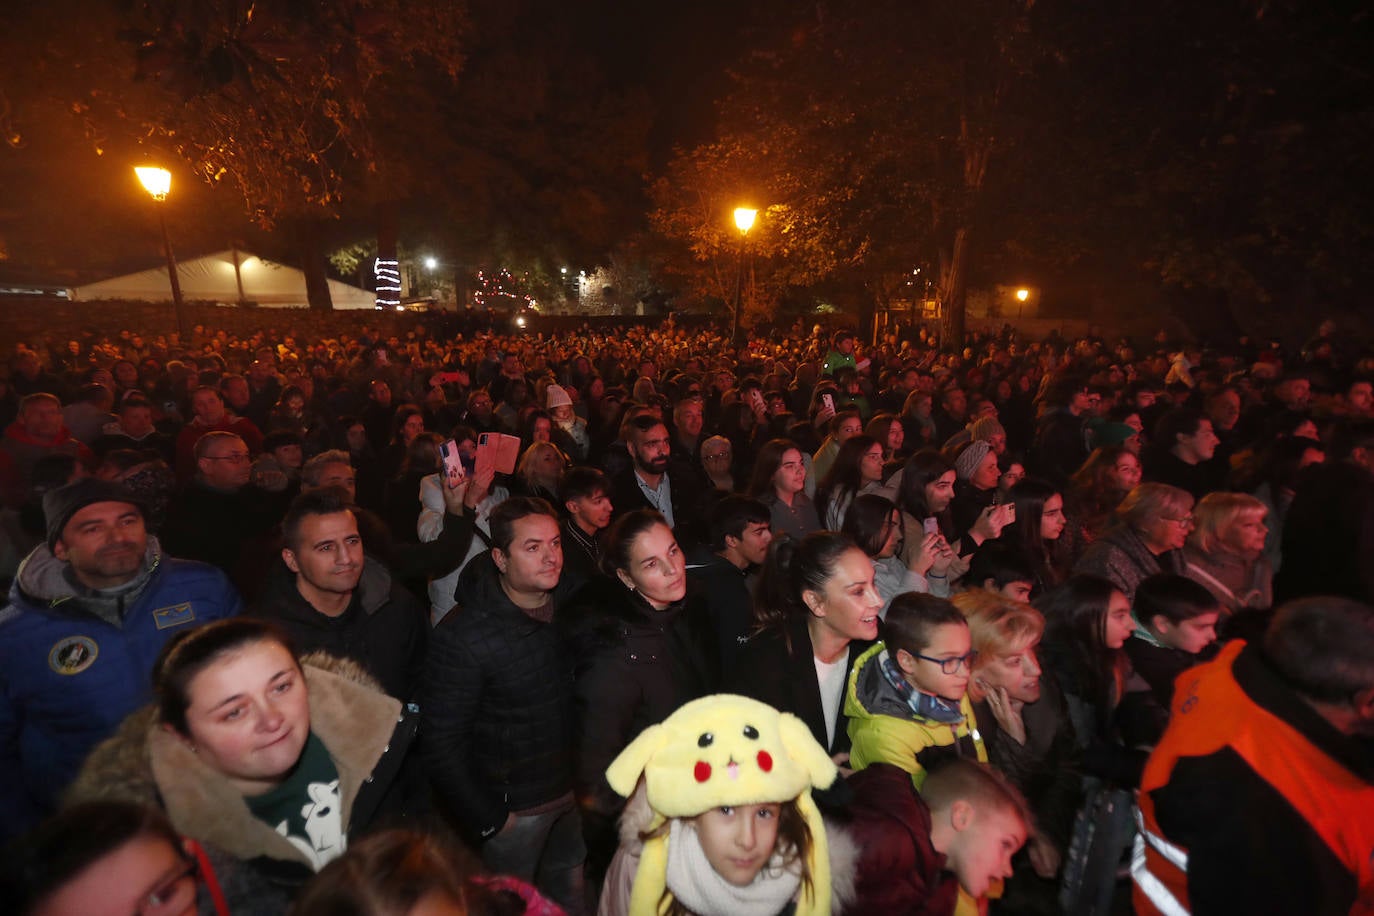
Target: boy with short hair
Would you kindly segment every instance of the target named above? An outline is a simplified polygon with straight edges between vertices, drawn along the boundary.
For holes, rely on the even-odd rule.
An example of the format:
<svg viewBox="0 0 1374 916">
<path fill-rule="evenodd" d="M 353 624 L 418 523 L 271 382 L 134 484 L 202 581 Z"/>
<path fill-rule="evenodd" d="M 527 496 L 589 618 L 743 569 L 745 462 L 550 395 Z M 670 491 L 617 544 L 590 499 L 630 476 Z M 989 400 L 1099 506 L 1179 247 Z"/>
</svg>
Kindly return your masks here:
<svg viewBox="0 0 1374 916">
<path fill-rule="evenodd" d="M 1216 639 L 1216 628 L 1222 609 L 1216 598 L 1205 586 L 1187 577 L 1173 574 L 1158 574 L 1144 579 L 1137 588 L 1133 602 L 1133 612 L 1138 627 L 1124 647 L 1134 671 L 1144 679 L 1165 710 L 1170 708 L 1176 676 L 1208 659 Z"/>
<path fill-rule="evenodd" d="M 856 660 L 847 685 L 845 710 L 851 742 L 850 765 L 857 771 L 873 763 L 891 763 L 907 771 L 919 791 L 927 771 L 934 763 L 960 756 L 988 761 L 967 693 L 974 656 L 969 628 L 963 614 L 947 600 L 922 593 L 905 593 L 894 598 L 882 627 L 882 639 Z"/>
<path fill-rule="evenodd" d="M 1031 831 L 1032 819 L 1022 795 L 994 768 L 965 759 L 952 759 L 933 770 L 918 794 L 906 774 L 891 764 L 876 764 L 846 780 L 853 793 L 847 829 L 865 853 L 859 859 L 855 883 L 856 899 L 848 911 L 859 913 L 896 913 L 937 916 L 976 911 L 984 898 L 998 893 L 1003 880 L 1012 874 L 1011 860 Z"/>
<path fill-rule="evenodd" d="M 1035 585 L 1035 572 L 1024 552 L 1015 546 L 997 541 L 991 541 L 983 544 L 972 557 L 969 569 L 963 580 L 972 588 L 979 588 L 999 594 L 1014 601 L 1028 602 Z"/>
</svg>

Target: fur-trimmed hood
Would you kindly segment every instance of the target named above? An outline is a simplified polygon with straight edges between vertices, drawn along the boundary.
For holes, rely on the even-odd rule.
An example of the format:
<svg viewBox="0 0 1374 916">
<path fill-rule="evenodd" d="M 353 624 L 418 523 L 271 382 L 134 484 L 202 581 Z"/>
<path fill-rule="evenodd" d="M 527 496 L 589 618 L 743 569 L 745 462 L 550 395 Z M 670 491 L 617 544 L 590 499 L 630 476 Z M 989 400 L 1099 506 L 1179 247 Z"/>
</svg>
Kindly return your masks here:
<svg viewBox="0 0 1374 916">
<path fill-rule="evenodd" d="M 842 916 L 856 898 L 856 883 L 860 853 L 858 844 L 845 827 L 831 820 L 825 820 L 825 828 L 830 860 L 831 890 L 831 916 Z M 621 852 L 630 856 L 636 864 L 643 846 L 642 835 L 654 828 L 659 820 L 648 802 L 646 786 L 642 778 L 628 801 L 619 821 L 619 836 Z M 632 863 L 627 874 L 633 875 L 636 868 Z M 608 879 L 607 893 L 614 892 Z"/>
<path fill-rule="evenodd" d="M 68 804 L 100 798 L 110 798 L 161 805 L 178 831 L 245 861 L 263 857 L 311 866 L 303 853 L 252 814 L 240 793 L 222 776 L 206 765 L 184 739 L 159 725 L 156 707 L 148 706 L 127 718 L 117 733 L 94 750 L 64 800 Z M 403 718 L 401 702 L 382 693 L 359 665 L 318 653 L 302 658 L 302 668 L 309 691 L 311 730 L 327 748 L 340 776 L 340 803 L 347 832 L 360 787 L 371 778 L 383 756 L 392 751 L 393 735 Z"/>
</svg>

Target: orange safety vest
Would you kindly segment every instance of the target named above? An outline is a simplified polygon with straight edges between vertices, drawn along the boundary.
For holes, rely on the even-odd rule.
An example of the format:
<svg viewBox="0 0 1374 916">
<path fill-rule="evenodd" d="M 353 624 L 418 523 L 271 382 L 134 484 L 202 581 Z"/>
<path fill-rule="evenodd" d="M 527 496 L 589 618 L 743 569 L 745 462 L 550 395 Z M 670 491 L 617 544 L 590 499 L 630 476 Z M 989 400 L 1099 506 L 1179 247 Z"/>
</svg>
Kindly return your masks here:
<svg viewBox="0 0 1374 916">
<path fill-rule="evenodd" d="M 1148 761 L 1140 788 L 1139 830 L 1132 859 L 1135 911 L 1142 916 L 1186 916 L 1191 912 L 1187 891 L 1187 850 L 1165 839 L 1156 821 L 1151 791 L 1167 784 L 1179 758 L 1205 757 L 1230 747 L 1258 775 L 1290 803 L 1356 879 L 1359 897 L 1350 913 L 1374 915 L 1374 793 L 1369 784 L 1316 748 L 1291 725 L 1254 702 L 1237 683 L 1231 667 L 1245 644 L 1234 640 L 1213 661 L 1186 672 L 1177 683 L 1169 726 Z"/>
</svg>

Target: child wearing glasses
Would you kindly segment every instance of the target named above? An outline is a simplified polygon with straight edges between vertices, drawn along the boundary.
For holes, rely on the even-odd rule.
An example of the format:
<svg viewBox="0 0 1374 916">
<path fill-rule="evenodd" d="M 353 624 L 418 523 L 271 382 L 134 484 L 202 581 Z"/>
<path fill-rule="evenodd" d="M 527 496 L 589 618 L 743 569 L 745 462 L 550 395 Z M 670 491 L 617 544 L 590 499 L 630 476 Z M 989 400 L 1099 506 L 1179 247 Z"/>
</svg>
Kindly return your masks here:
<svg viewBox="0 0 1374 916">
<path fill-rule="evenodd" d="M 845 709 L 851 741 L 850 764 L 857 771 L 875 763 L 891 763 L 908 772 L 919 791 L 928 769 L 937 762 L 956 756 L 988 761 L 967 693 L 974 658 L 969 627 L 962 613 L 950 601 L 927 594 L 910 592 L 894 598 L 882 626 L 882 639 L 856 661 L 847 686 Z"/>
</svg>

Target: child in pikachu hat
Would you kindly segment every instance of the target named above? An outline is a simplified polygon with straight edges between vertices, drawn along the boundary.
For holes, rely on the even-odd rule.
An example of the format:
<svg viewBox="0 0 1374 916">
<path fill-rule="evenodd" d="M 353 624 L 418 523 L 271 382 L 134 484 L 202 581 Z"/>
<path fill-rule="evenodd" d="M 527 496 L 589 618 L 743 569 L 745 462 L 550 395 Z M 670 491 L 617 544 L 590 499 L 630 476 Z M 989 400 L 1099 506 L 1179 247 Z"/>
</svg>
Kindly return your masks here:
<svg viewBox="0 0 1374 916">
<path fill-rule="evenodd" d="M 825 916 L 831 912 L 831 864 L 825 828 L 811 796 L 811 787 L 828 788 L 839 774 L 835 765 L 801 719 L 744 696 L 720 694 L 688 702 L 660 724 L 645 729 L 613 762 L 605 774 L 612 789 L 631 799 L 622 820 L 621 843 L 604 885 L 599 912 L 603 916 L 659 916 L 684 913 L 696 916 Z"/>
</svg>

